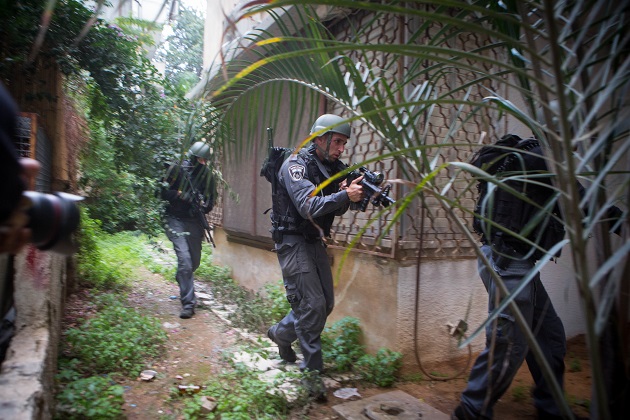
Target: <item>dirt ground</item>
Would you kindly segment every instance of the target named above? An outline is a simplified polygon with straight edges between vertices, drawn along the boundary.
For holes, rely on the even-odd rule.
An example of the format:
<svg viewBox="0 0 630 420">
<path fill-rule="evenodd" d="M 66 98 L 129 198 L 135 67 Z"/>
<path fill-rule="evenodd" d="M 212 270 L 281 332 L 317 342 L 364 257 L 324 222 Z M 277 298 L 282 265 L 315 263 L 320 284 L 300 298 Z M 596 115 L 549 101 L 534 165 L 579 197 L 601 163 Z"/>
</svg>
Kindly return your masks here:
<svg viewBox="0 0 630 420">
<path fill-rule="evenodd" d="M 164 280 L 162 276 L 145 272 L 142 281 L 136 281 L 129 296 L 129 304 L 139 309 L 144 313 L 158 318 L 168 334 L 166 353 L 161 360 L 156 360 L 150 368 L 158 372 L 157 378 L 149 382 L 130 377 L 120 384 L 125 387 L 125 411 L 128 419 L 180 419 L 185 398 L 171 398 L 178 385 L 204 385 L 212 375 L 218 374 L 229 365 L 222 356 L 224 351 L 229 351 L 243 341 L 240 335 L 211 311 L 200 307 L 193 319 L 183 320 L 179 318 L 180 302 L 170 298 L 178 294 L 177 284 Z M 465 386 L 465 377 L 446 381 L 425 380 L 398 383 L 392 388 L 367 387 L 355 383 L 342 385 L 355 388 L 363 398 L 395 390 L 401 390 L 449 415 L 458 403 L 460 393 Z M 587 352 L 583 339 L 579 337 L 569 342 L 566 360 L 567 370 L 565 381 L 565 392 L 575 413 L 582 416 L 588 416 L 587 404 L 590 399 L 590 369 Z M 533 382 L 525 365 L 519 372 L 511 387 L 495 407 L 495 418 L 503 420 L 536 418 L 529 390 Z M 303 419 L 328 420 L 339 419 L 331 407 L 348 401 L 335 397 L 329 389 L 327 404 L 314 404 L 296 409 L 290 419 Z M 69 298 L 65 326 L 75 325 L 86 309 L 81 304 L 81 297 L 74 295 Z"/>
</svg>

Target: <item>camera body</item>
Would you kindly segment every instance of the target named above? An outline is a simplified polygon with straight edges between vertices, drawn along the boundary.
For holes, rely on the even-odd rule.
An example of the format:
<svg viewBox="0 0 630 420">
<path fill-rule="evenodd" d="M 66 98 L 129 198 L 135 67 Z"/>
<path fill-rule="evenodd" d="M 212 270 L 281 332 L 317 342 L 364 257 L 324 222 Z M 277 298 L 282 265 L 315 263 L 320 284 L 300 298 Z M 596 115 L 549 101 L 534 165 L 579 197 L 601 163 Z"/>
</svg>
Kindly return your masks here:
<svg viewBox="0 0 630 420">
<path fill-rule="evenodd" d="M 349 173 L 346 178 L 346 182 L 348 185 L 356 179 L 362 176 L 364 177 L 360 182 L 364 190 L 364 197 L 360 202 L 351 204 L 351 209 L 355 210 L 366 211 L 368 203 L 371 201 L 375 207 L 381 206 L 386 207 L 396 202 L 389 195 L 391 189 L 391 185 L 387 185 L 381 188 L 381 185 L 384 180 L 384 175 L 379 172 L 373 172 L 363 166 Z"/>
</svg>

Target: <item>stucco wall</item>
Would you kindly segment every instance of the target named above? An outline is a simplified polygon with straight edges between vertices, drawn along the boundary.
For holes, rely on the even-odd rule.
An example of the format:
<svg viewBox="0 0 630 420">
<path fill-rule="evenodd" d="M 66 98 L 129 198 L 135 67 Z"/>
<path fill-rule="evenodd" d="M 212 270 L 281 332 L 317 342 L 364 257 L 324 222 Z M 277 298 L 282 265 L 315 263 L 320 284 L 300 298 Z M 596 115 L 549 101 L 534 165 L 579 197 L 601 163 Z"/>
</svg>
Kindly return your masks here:
<svg viewBox="0 0 630 420">
<path fill-rule="evenodd" d="M 273 283 L 282 279 L 281 273 L 275 253 L 271 252 L 271 247 L 267 250 L 235 243 L 227 241 L 226 235 L 223 229 L 215 226 L 214 235 L 214 239 L 217 246 L 213 251 L 213 263 L 230 268 L 234 279 L 238 281 L 240 285 L 254 291 L 262 291 L 264 284 Z"/>
<path fill-rule="evenodd" d="M 466 321 L 469 327 L 469 333 L 487 317 L 487 296 L 484 288 L 476 273 L 476 263 L 475 259 L 437 260 L 421 260 L 420 276 L 417 276 L 417 266 L 400 267 L 399 275 L 398 293 L 400 297 L 398 312 L 398 342 L 400 351 L 404 354 L 406 364 L 415 364 L 416 353 L 422 363 L 441 362 L 459 359 L 466 356 L 467 351 L 458 349 L 458 341 L 449 334 L 448 324 L 456 325 L 460 319 Z M 474 341 L 472 347 L 473 353 L 481 350 L 484 341 L 483 335 Z M 418 314 L 416 338 L 414 338 L 414 317 Z M 418 295 L 416 308 L 416 293 L 418 289 Z"/>
</svg>

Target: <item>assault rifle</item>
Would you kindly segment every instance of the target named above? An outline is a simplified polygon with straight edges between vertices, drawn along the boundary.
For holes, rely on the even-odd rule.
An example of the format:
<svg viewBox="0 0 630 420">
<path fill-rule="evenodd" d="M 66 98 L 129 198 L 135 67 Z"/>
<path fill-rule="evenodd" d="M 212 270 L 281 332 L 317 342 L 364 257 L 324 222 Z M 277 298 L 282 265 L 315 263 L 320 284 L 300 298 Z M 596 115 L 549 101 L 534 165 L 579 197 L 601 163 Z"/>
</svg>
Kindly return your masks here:
<svg viewBox="0 0 630 420">
<path fill-rule="evenodd" d="M 381 205 L 387 207 L 396 202 L 389 195 L 392 186 L 388 184 L 381 188 L 381 184 L 384 182 L 384 175 L 379 172 L 370 172 L 367 168 L 362 166 L 357 170 L 352 171 L 347 175 L 346 182 L 348 185 L 356 179 L 363 176 L 363 180 L 359 183 L 364 188 L 364 197 L 360 202 L 351 204 L 351 208 L 355 210 L 366 211 L 368 203 L 371 201 L 373 205 L 377 207 Z"/>
<path fill-rule="evenodd" d="M 190 193 L 192 194 L 192 198 L 191 202 L 194 213 L 196 214 L 204 230 L 204 238 L 215 248 L 217 247 L 213 239 L 212 232 L 213 228 L 209 224 L 203 210 L 204 205 L 203 204 L 204 195 L 197 191 L 193 184 L 189 174 L 185 170 L 181 172 L 183 172 L 184 178 L 187 182 L 190 189 Z"/>
</svg>

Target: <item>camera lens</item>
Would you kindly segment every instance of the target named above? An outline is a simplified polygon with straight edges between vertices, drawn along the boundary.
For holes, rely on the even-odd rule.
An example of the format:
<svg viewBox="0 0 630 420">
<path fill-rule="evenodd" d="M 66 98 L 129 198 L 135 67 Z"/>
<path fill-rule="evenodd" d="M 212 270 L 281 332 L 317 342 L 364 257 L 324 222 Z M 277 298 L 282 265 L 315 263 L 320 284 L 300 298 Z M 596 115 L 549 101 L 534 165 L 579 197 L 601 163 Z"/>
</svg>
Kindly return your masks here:
<svg viewBox="0 0 630 420">
<path fill-rule="evenodd" d="M 28 225 L 32 233 L 31 242 L 42 250 L 48 250 L 65 255 L 70 255 L 77 251 L 78 247 L 75 240 L 74 235 L 80 220 L 80 214 L 75 202 L 83 198 L 74 195 L 58 192 L 51 194 L 47 194 L 31 191 L 26 191 L 22 194 L 29 199 L 32 204 L 28 212 L 30 220 Z"/>
</svg>

